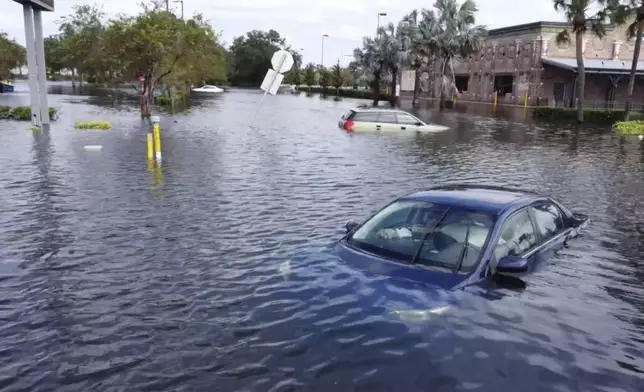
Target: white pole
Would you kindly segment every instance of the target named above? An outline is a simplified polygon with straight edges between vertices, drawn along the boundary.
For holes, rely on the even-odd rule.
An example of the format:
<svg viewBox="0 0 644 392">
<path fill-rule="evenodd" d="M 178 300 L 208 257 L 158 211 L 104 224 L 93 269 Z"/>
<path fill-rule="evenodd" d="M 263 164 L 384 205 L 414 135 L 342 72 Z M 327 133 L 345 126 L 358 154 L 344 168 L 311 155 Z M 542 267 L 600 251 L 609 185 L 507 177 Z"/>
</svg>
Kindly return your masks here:
<svg viewBox="0 0 644 392">
<path fill-rule="evenodd" d="M 277 68 L 276 72 L 273 76 L 272 80 L 268 88 L 265 92 L 259 104 L 255 114 L 251 122 L 250 127 L 253 125 L 258 113 L 259 112 L 261 108 L 265 98 L 268 93 L 268 92 L 272 87 L 275 82 L 278 73 L 281 73 L 277 71 L 281 69 L 286 59 L 286 55 L 284 56 L 283 56 Z"/>
<path fill-rule="evenodd" d="M 40 109 L 40 103 L 38 87 L 38 69 L 37 65 L 34 32 L 34 22 L 32 6 L 28 3 L 23 3 L 24 20 L 24 24 L 26 36 L 26 46 L 28 73 L 30 99 L 30 103 L 32 115 L 32 124 L 36 126 L 41 126 Z"/>
<path fill-rule="evenodd" d="M 35 41 L 37 61 L 36 60 L 39 89 L 40 115 L 42 124 L 46 126 L 50 124 L 49 109 L 47 93 L 46 63 L 44 45 L 42 23 L 42 11 L 39 9 L 34 9 Z"/>
</svg>

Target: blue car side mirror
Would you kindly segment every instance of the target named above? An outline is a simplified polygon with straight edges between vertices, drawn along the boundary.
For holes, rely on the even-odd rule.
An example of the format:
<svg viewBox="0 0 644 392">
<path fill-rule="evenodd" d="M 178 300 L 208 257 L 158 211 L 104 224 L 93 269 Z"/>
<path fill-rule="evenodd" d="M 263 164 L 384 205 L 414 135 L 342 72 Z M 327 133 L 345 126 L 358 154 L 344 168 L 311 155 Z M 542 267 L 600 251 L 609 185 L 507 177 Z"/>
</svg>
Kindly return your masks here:
<svg viewBox="0 0 644 392">
<path fill-rule="evenodd" d="M 528 271 L 528 260 L 523 258 L 512 256 L 504 256 L 498 261 L 496 268 L 496 273 L 523 273 Z"/>
<path fill-rule="evenodd" d="M 359 225 L 358 223 L 351 221 L 347 223 L 345 227 L 346 227 L 346 232 L 347 234 L 350 233 L 358 227 Z"/>
</svg>

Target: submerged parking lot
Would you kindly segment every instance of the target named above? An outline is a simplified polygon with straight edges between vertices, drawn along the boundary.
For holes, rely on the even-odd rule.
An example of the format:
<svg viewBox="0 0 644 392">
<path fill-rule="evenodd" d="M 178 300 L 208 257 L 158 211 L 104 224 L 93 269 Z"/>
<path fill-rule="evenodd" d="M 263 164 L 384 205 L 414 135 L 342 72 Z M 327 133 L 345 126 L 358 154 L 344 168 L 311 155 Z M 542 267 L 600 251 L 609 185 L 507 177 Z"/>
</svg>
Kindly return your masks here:
<svg viewBox="0 0 644 392">
<path fill-rule="evenodd" d="M 149 166 L 146 157 L 147 124 L 140 120 L 136 105 L 119 96 L 79 95 L 55 87 L 49 101 L 62 112 L 50 132 L 31 132 L 29 124 L 0 120 L 0 388 L 7 390 L 46 390 L 361 391 L 397 390 L 404 391 L 492 390 L 501 391 L 635 391 L 644 389 L 644 209 L 644 147 L 636 139 L 624 141 L 600 129 L 572 129 L 424 109 L 416 113 L 421 119 L 451 127 L 443 133 L 405 136 L 350 135 L 337 127 L 339 117 L 359 101 L 288 95 L 267 98 L 252 128 L 248 127 L 261 96 L 253 91 L 233 90 L 216 97 L 197 99 L 189 109 L 175 115 L 162 112 L 163 165 Z M 585 232 L 541 271 L 510 285 L 458 294 L 462 307 L 448 314 L 418 321 L 393 316 L 406 299 L 416 307 L 423 305 L 424 293 L 395 291 L 385 280 L 358 272 L 333 257 L 332 248 L 349 220 L 361 220 L 403 193 L 449 182 L 474 182 L 535 189 L 552 195 L 575 210 L 589 215 L 592 221 Z M 72 123 L 83 120 L 109 120 L 114 128 L 108 131 L 75 131 Z M 29 98 L 19 90 L 14 96 L 0 96 L 0 104 L 24 104 Z M 101 151 L 85 151 L 84 145 L 102 145 Z"/>
</svg>

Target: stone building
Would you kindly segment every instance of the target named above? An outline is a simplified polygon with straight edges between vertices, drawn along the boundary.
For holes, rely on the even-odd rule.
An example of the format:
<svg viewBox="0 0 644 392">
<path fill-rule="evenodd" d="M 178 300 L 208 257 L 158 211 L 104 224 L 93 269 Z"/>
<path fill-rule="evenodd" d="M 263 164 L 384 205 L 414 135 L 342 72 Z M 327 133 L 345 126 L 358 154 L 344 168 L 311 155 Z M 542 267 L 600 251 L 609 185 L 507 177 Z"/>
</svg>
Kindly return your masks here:
<svg viewBox="0 0 644 392">
<path fill-rule="evenodd" d="M 494 91 L 499 91 L 499 102 L 522 105 L 527 93 L 530 105 L 574 106 L 574 99 L 577 69 L 575 42 L 569 24 L 561 22 L 536 22 L 490 30 L 481 52 L 463 61 L 454 63 L 456 85 L 461 94 L 461 100 L 493 102 Z M 587 33 L 583 43 L 584 60 L 586 75 L 585 106 L 601 108 L 610 107 L 623 107 L 627 96 L 627 89 L 635 41 L 626 39 L 626 26 L 607 25 L 607 36 L 601 39 Z M 638 76 L 636 80 L 634 94 L 636 107 L 644 107 L 644 60 L 638 63 Z M 439 95 L 438 71 L 423 73 L 427 95 L 435 97 Z M 403 91 L 413 91 L 413 70 L 402 75 L 401 86 Z M 564 29 L 571 31 L 572 43 L 560 45 L 556 43 L 556 35 Z"/>
</svg>

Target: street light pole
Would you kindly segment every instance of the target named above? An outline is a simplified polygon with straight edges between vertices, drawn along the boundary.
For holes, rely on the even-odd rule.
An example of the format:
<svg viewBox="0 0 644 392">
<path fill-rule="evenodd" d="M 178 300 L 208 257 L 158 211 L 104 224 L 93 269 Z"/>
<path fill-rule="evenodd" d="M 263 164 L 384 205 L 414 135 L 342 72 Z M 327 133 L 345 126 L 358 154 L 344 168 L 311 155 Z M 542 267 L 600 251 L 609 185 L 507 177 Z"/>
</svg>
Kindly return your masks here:
<svg viewBox="0 0 644 392">
<path fill-rule="evenodd" d="M 324 67 L 324 61 L 323 63 L 324 55 L 324 38 L 329 36 L 327 35 L 329 34 L 323 34 L 322 37 L 321 58 L 321 66 Z"/>
<path fill-rule="evenodd" d="M 380 16 L 387 16 L 387 13 L 381 12 L 379 14 L 378 12 L 377 23 L 377 28 L 376 35 L 378 35 L 379 28 L 380 26 L 380 21 L 379 23 Z"/>
</svg>

